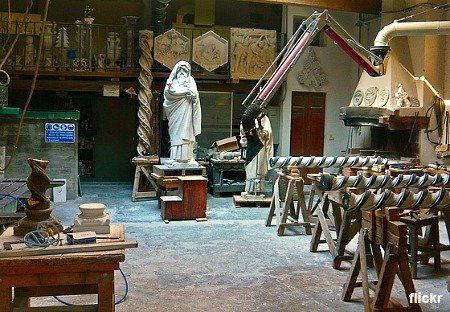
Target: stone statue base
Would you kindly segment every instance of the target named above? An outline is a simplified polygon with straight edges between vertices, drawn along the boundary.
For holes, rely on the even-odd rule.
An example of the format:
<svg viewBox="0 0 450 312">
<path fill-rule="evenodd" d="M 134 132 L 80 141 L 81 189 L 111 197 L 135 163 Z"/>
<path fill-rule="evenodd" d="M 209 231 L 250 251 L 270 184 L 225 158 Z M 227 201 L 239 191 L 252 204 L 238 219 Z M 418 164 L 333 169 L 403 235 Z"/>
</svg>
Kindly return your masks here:
<svg viewBox="0 0 450 312">
<path fill-rule="evenodd" d="M 74 220 L 74 224 L 71 231 L 76 232 L 93 231 L 97 234 L 110 234 L 110 217 L 108 213 L 104 212 L 106 207 L 104 204 L 91 203 L 79 205 L 82 212 L 77 214 Z"/>
<path fill-rule="evenodd" d="M 18 222 L 13 228 L 13 232 L 15 236 L 23 236 L 32 231 L 37 230 L 39 223 L 44 222 L 50 222 L 55 225 L 59 232 L 63 232 L 63 227 L 60 220 L 52 216 L 48 216 L 48 217 L 43 219 L 39 214 L 39 211 L 34 211 L 27 209 L 25 210 L 26 216 L 20 220 Z M 58 233 L 54 233 L 55 235 Z M 37 212 L 38 214 L 34 213 Z"/>
</svg>

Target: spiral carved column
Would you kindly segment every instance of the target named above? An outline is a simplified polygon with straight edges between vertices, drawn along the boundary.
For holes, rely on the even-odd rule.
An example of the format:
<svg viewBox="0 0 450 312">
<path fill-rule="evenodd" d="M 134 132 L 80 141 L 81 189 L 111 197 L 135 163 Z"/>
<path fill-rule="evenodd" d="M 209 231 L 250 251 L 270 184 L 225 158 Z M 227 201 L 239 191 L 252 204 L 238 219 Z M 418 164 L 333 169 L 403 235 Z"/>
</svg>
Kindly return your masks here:
<svg viewBox="0 0 450 312">
<path fill-rule="evenodd" d="M 140 156 L 147 156 L 155 152 L 155 148 L 151 145 L 151 139 L 154 134 L 150 122 L 153 113 L 151 109 L 151 104 L 154 99 L 150 88 L 152 84 L 153 78 L 151 71 L 151 67 L 153 63 L 153 59 L 151 55 L 151 51 L 153 47 L 153 32 L 149 30 L 141 30 L 139 33 L 139 44 L 141 52 L 141 55 L 139 59 L 139 64 L 141 68 L 139 76 L 140 89 L 138 94 L 139 106 L 138 114 L 139 124 L 137 131 L 139 143 L 138 142 L 137 151 Z"/>
<path fill-rule="evenodd" d="M 14 228 L 14 235 L 22 236 L 31 231 L 36 230 L 38 224 L 43 221 L 49 221 L 55 224 L 58 230 L 62 231 L 62 227 L 59 220 L 51 216 L 52 209 L 50 205 L 50 200 L 46 195 L 46 191 L 50 185 L 50 180 L 46 174 L 45 171 L 49 161 L 29 158 L 27 161 L 30 166 L 32 171 L 27 180 L 27 186 L 31 193 L 31 197 L 28 200 L 28 204 L 25 210 L 26 216 L 20 220 Z"/>
<path fill-rule="evenodd" d="M 404 188 L 400 194 L 396 194 L 390 190 L 386 190 L 379 194 L 374 194 L 370 190 L 358 195 L 348 192 L 344 193 L 343 198 L 343 207 L 345 210 L 352 211 L 358 209 L 362 211 L 371 211 L 386 207 L 397 207 L 401 209 L 437 208 L 449 209 L 450 205 L 450 194 L 444 187 L 434 192 L 425 189 L 416 193 Z"/>
<path fill-rule="evenodd" d="M 373 175 L 369 177 L 365 177 L 361 175 L 351 176 L 335 176 L 323 174 L 320 179 L 320 187 L 323 191 L 340 190 L 348 187 L 352 187 L 358 189 L 383 189 L 406 188 L 410 187 L 425 188 L 429 186 L 440 187 L 450 187 L 450 174 L 442 174 L 432 175 L 426 174 L 420 177 L 414 174 L 410 175 L 398 175 L 396 178 L 389 175 Z"/>
<path fill-rule="evenodd" d="M 370 157 L 348 156 L 333 157 L 319 156 L 304 156 L 294 157 L 290 156 L 286 157 L 277 157 L 279 156 L 270 158 L 270 164 L 273 169 L 280 168 L 294 167 L 301 168 L 317 168 L 340 167 L 349 167 L 356 166 L 360 167 L 365 166 L 371 166 L 375 164 L 387 164 L 388 160 L 386 158 L 382 159 L 381 157 Z"/>
</svg>

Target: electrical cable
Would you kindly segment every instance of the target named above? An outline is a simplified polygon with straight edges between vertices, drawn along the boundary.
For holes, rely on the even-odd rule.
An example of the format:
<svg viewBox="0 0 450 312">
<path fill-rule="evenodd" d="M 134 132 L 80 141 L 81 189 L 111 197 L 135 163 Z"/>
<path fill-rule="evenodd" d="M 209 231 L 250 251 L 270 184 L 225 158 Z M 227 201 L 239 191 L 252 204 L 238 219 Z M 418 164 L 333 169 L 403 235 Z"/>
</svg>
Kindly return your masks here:
<svg viewBox="0 0 450 312">
<path fill-rule="evenodd" d="M 129 288 L 128 282 L 124 273 L 120 267 L 119 270 L 124 280 L 125 286 L 125 291 L 121 298 L 116 301 L 115 300 L 115 305 L 117 305 L 123 302 L 126 298 L 128 294 Z M 57 296 L 53 296 L 55 300 L 56 300 L 61 303 L 68 306 L 77 306 L 77 305 L 67 302 L 61 299 Z"/>
<path fill-rule="evenodd" d="M 20 205 L 22 208 L 27 208 L 25 204 L 21 201 L 21 199 L 15 196 L 8 194 L 6 194 L 0 193 L 0 196 L 9 197 L 14 199 L 17 200 L 17 201 Z"/>
<path fill-rule="evenodd" d="M 438 117 L 436 113 L 436 119 L 437 124 L 435 128 L 433 129 L 425 129 L 425 132 L 427 136 L 428 141 L 433 144 L 438 145 L 439 143 L 440 142 L 436 142 L 431 139 L 430 134 L 431 133 L 439 129 L 442 129 L 444 116 L 445 109 L 445 105 L 443 104 L 443 100 L 440 98 L 436 97 L 435 99 L 435 103 L 434 103 L 426 110 L 425 115 L 427 117 L 431 120 L 432 110 L 437 104 L 440 112 L 439 116 Z"/>
<path fill-rule="evenodd" d="M 42 221 L 37 224 L 36 230 L 26 233 L 23 238 L 23 242 L 26 246 L 30 248 L 37 247 L 42 247 L 55 246 L 59 244 L 60 240 L 60 232 L 57 227 L 53 222 L 47 221 Z M 53 235 L 57 233 L 57 238 L 54 238 Z"/>
<path fill-rule="evenodd" d="M 13 147 L 12 145 L 12 150 L 11 155 L 6 165 L 2 169 L 0 166 L 0 171 L 5 171 L 10 166 L 12 162 L 15 157 L 17 149 L 19 144 L 21 131 L 22 131 L 22 127 L 28 107 L 31 101 L 34 91 L 36 85 L 39 68 L 39 63 L 41 58 L 43 46 L 44 38 L 44 31 L 46 24 L 49 6 L 50 0 L 46 0 L 44 10 L 44 12 L 41 24 L 41 32 L 37 56 L 37 60 L 34 71 L 31 85 L 30 92 L 24 106 L 21 117 L 19 121 L 18 128 L 15 141 Z M 0 70 L 3 64 L 3 62 L 0 66 Z M 27 9 L 28 12 L 28 6 Z"/>
</svg>

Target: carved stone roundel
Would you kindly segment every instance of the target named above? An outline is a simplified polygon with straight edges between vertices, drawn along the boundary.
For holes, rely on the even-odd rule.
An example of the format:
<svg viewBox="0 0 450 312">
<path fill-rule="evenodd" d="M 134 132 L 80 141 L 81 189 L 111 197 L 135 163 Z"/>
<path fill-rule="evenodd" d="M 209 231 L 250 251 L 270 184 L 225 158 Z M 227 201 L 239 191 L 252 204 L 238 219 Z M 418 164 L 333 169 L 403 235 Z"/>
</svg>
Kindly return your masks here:
<svg viewBox="0 0 450 312">
<path fill-rule="evenodd" d="M 376 87 L 369 87 L 366 91 L 364 97 L 364 102 L 365 106 L 370 106 L 374 103 L 378 93 L 378 88 Z"/>
<path fill-rule="evenodd" d="M 359 106 L 361 104 L 364 97 L 364 93 L 360 90 L 359 89 L 355 91 L 352 98 L 352 104 L 355 106 Z"/>
<path fill-rule="evenodd" d="M 390 95 L 390 94 L 389 90 L 384 89 L 379 92 L 377 100 L 377 106 L 382 107 L 384 107 L 387 103 L 389 99 Z"/>
</svg>

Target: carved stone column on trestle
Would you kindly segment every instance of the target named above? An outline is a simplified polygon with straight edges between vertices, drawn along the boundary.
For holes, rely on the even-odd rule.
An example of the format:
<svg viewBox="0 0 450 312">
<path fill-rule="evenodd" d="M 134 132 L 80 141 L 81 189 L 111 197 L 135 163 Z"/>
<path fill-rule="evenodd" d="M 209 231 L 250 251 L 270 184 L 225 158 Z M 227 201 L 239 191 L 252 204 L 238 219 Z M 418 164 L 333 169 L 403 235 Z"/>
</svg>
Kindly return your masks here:
<svg viewBox="0 0 450 312">
<path fill-rule="evenodd" d="M 48 221 L 55 224 L 59 231 L 64 230 L 59 220 L 51 215 L 52 209 L 49 197 L 45 194 L 50 185 L 50 180 L 45 172 L 47 166 L 50 161 L 29 158 L 27 161 L 30 166 L 32 171 L 27 180 L 27 185 L 31 193 L 31 196 L 28 200 L 25 212 L 26 216 L 20 220 L 14 228 L 14 235 L 22 236 L 31 231 L 36 230 L 38 224 L 43 221 Z"/>
</svg>

